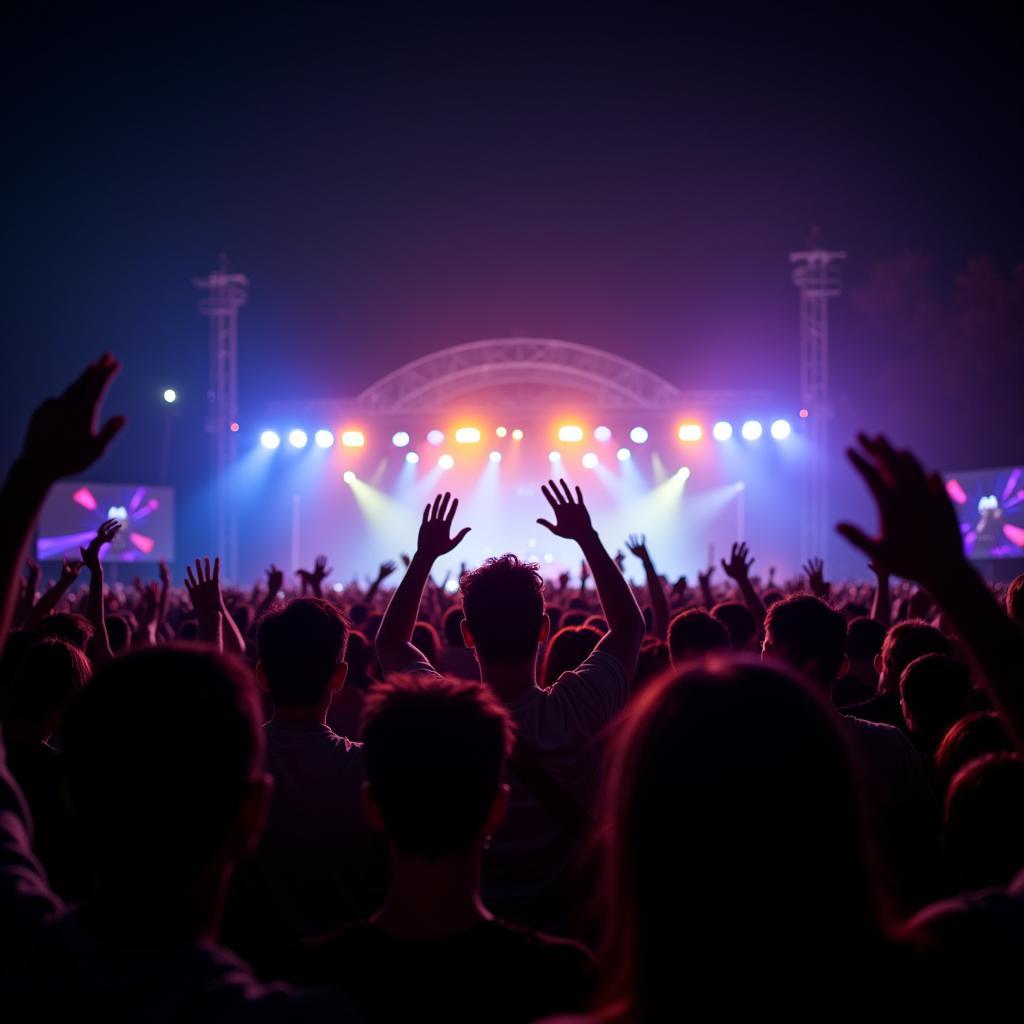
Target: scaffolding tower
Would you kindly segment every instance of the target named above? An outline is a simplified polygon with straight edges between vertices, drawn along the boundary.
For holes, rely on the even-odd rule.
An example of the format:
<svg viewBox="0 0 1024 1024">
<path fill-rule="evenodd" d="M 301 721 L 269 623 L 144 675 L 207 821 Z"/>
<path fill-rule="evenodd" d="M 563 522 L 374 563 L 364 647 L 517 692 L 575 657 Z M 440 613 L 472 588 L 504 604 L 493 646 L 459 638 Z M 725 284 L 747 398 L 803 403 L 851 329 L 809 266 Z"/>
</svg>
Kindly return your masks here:
<svg viewBox="0 0 1024 1024">
<path fill-rule="evenodd" d="M 230 471 L 236 460 L 236 433 L 238 429 L 237 370 L 237 331 L 238 309 L 246 303 L 249 281 L 243 274 L 229 273 L 227 257 L 221 253 L 219 269 L 202 278 L 193 278 L 193 284 L 207 293 L 199 302 L 199 310 L 210 321 L 210 380 L 206 429 L 211 434 L 216 514 L 216 552 L 221 557 L 222 575 L 227 580 L 236 580 L 238 567 L 237 519 Z"/>
<path fill-rule="evenodd" d="M 800 554 L 802 562 L 811 557 L 826 558 L 831 531 L 828 514 L 829 422 L 833 415 L 829 390 L 829 358 L 828 313 L 829 300 L 841 294 L 840 263 L 846 256 L 845 252 L 814 247 L 789 254 L 790 263 L 794 264 L 793 280 L 800 294 L 800 361 L 802 416 L 806 416 L 810 451 L 803 481 L 801 509 Z"/>
</svg>

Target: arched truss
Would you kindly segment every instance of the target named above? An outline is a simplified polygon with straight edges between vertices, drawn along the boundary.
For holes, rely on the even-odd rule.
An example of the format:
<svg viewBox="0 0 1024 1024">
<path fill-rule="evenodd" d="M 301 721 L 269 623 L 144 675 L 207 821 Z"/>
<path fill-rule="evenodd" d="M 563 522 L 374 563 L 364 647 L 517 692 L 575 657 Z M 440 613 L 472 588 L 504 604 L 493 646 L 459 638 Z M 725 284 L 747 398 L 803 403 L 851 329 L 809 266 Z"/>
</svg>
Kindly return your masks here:
<svg viewBox="0 0 1024 1024">
<path fill-rule="evenodd" d="M 584 396 L 589 404 L 605 409 L 648 409 L 678 406 L 683 396 L 676 387 L 637 364 L 607 352 L 576 343 L 550 339 L 514 338 L 476 341 L 448 348 L 414 361 L 389 374 L 359 395 L 353 405 L 377 413 L 433 412 L 466 395 L 489 391 L 515 393 L 518 406 L 535 398 L 537 405 L 549 405 L 552 390 Z"/>
</svg>

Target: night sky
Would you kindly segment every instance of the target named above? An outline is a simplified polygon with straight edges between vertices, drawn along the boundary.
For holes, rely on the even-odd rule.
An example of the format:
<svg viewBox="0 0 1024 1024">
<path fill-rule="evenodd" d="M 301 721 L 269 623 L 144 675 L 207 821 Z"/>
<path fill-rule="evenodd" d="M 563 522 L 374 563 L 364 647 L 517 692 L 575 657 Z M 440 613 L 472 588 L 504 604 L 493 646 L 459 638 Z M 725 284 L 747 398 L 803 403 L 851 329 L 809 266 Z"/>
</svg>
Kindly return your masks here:
<svg viewBox="0 0 1024 1024">
<path fill-rule="evenodd" d="M 768 387 L 797 402 L 797 304 L 786 257 L 817 224 L 827 245 L 848 250 L 847 292 L 835 315 L 835 383 L 840 423 L 896 428 L 935 462 L 983 465 L 1023 458 L 1024 335 L 1010 275 L 1024 257 L 1021 36 L 1007 14 L 973 3 L 957 21 L 889 9 L 834 15 L 820 5 L 787 15 L 718 4 L 710 15 L 674 6 L 516 5 L 222 5 L 154 13 L 141 4 L 99 14 L 49 5 L 6 22 L 5 396 L 0 462 L 11 458 L 32 404 L 105 348 L 126 362 L 110 409 L 127 412 L 131 425 L 97 475 L 110 479 L 152 479 L 162 427 L 159 392 L 170 383 L 182 393 L 171 474 L 180 485 L 206 468 L 201 432 L 208 340 L 190 279 L 214 268 L 221 249 L 253 283 L 241 324 L 242 417 L 257 418 L 271 399 L 355 394 L 407 360 L 453 343 L 514 333 L 565 338 L 627 354 L 682 387 Z M 857 294 L 910 254 L 924 266 L 928 297 L 899 295 L 895 302 L 945 308 L 968 261 L 985 256 L 1002 288 L 997 343 L 965 346 L 962 334 L 935 333 L 949 358 L 915 364 L 928 341 L 906 339 L 899 324 L 922 325 L 913 312 L 870 324 Z M 983 369 L 964 369 L 964 347 Z M 898 287 L 921 291 L 920 275 Z"/>
</svg>

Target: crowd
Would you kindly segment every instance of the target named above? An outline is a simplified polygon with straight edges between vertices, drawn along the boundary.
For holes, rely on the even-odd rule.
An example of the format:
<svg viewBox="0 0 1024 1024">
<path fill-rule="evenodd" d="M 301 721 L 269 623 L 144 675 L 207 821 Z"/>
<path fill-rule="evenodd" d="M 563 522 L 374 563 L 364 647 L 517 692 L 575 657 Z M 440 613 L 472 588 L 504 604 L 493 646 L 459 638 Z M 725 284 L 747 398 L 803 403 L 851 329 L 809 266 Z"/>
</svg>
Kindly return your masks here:
<svg viewBox="0 0 1024 1024">
<path fill-rule="evenodd" d="M 830 582 L 819 559 L 792 581 L 756 576 L 746 544 L 697 576 L 697 587 L 661 576 L 642 535 L 624 543 L 645 583 L 629 583 L 625 555 L 605 546 L 579 487 L 549 480 L 541 526 L 579 546 L 581 573 L 546 584 L 535 566 L 506 554 L 462 573 L 457 595 L 434 583 L 431 569 L 465 537 L 456 498 L 443 493 L 424 509 L 403 575 L 387 562 L 367 587 L 326 588 L 327 558 L 290 580 L 274 565 L 250 592 L 221 585 L 218 559 L 197 559 L 179 588 L 162 565 L 159 584 L 106 585 L 101 554 L 120 526 L 111 520 L 47 588 L 26 550 L 49 486 L 94 464 L 125 424 L 119 416 L 98 425 L 99 408 L 119 365 L 106 355 L 36 411 L 0 496 L 0 1012 L 5 1020 L 652 1021 L 775 1009 L 800 1016 L 879 1007 L 905 1012 L 949 1009 L 957 999 L 1018 1001 L 1024 938 L 1024 574 L 1005 589 L 989 587 L 964 558 L 959 529 L 941 480 L 883 437 L 860 436 L 848 455 L 878 505 L 878 534 L 842 523 L 838 531 L 866 556 L 873 582 Z"/>
</svg>

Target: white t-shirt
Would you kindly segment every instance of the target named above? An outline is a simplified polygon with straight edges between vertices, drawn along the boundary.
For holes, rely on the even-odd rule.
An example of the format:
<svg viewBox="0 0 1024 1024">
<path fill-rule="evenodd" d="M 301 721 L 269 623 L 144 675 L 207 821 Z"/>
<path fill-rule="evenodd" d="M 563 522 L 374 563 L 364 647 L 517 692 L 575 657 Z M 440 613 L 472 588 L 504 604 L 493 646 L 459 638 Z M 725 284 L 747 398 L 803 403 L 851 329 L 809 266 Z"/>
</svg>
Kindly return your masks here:
<svg viewBox="0 0 1024 1024">
<path fill-rule="evenodd" d="M 576 670 L 563 673 L 549 689 L 536 686 L 506 704 L 515 722 L 519 736 L 528 744 L 547 773 L 590 814 L 595 816 L 603 771 L 603 731 L 624 706 L 630 690 L 625 668 L 617 658 L 598 650 L 593 652 Z M 580 844 L 512 771 L 507 775 L 511 790 L 508 812 L 483 859 L 483 883 L 485 902 L 498 915 L 556 933 L 564 931 L 566 914 L 574 899 L 566 884 L 578 856 Z M 404 671 L 437 673 L 427 662 L 413 662 Z"/>
</svg>

